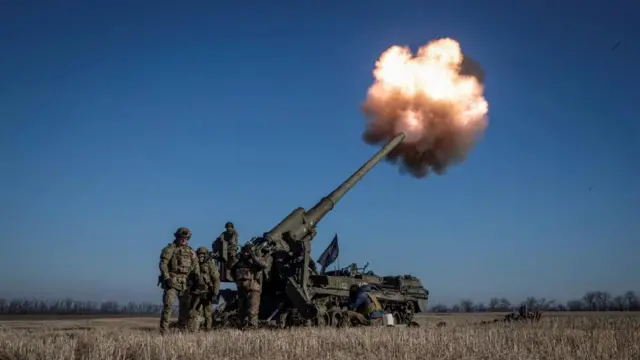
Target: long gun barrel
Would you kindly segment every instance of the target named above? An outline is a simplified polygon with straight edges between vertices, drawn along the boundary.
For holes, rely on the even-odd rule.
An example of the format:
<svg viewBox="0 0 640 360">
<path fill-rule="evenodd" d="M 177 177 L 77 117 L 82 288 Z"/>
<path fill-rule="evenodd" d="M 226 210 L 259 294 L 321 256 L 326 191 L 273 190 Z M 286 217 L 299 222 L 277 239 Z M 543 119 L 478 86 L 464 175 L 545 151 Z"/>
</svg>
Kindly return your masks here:
<svg viewBox="0 0 640 360">
<path fill-rule="evenodd" d="M 332 210 L 337 202 L 366 175 L 366 174 L 403 141 L 406 135 L 404 133 L 400 133 L 389 142 L 339 186 L 334 191 L 324 198 L 305 214 L 308 222 L 314 226 L 327 214 Z"/>
<path fill-rule="evenodd" d="M 375 166 L 380 162 L 392 151 L 403 142 L 406 136 L 404 133 L 400 133 L 391 140 L 330 194 L 319 201 L 314 207 L 307 211 L 302 208 L 298 208 L 267 233 L 266 237 L 272 240 L 282 239 L 283 235 L 287 234 L 290 240 L 299 241 L 312 234 L 315 227 L 334 207 L 337 202 L 352 188 Z"/>
</svg>

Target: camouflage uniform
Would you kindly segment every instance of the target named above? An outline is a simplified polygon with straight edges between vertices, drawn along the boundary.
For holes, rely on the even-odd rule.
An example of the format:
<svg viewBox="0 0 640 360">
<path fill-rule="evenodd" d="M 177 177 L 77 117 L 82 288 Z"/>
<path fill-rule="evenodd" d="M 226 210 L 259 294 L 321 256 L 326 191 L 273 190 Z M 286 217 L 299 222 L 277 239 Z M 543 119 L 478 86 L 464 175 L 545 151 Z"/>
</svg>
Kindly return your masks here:
<svg viewBox="0 0 640 360">
<path fill-rule="evenodd" d="M 381 305 L 373 294 L 368 293 L 367 288 L 353 284 L 350 288 L 349 302 L 345 316 L 345 321 L 349 321 L 353 324 L 357 325 L 370 326 L 376 321 L 381 322 L 383 314 L 383 310 Z"/>
<path fill-rule="evenodd" d="M 160 321 L 160 330 L 163 334 L 168 328 L 175 296 L 179 298 L 179 314 L 178 325 L 183 328 L 187 326 L 188 322 L 190 301 L 190 287 L 193 282 L 199 275 L 199 265 L 195 254 L 192 248 L 187 244 L 192 234 L 188 228 L 181 227 L 174 233 L 175 241 L 167 245 L 161 252 L 159 265 L 160 273 L 160 282 L 164 290 L 163 297 L 163 309 Z"/>
<path fill-rule="evenodd" d="M 223 280 L 226 281 L 232 281 L 231 269 L 237 260 L 238 244 L 238 234 L 234 227 L 233 223 L 227 222 L 225 225 L 225 231 L 220 234 L 218 238 L 213 242 L 212 247 L 214 253 L 219 262 L 220 266 L 219 271 Z"/>
<path fill-rule="evenodd" d="M 232 268 L 232 275 L 238 290 L 238 315 L 241 323 L 247 323 L 252 327 L 257 327 L 262 286 L 262 270 L 268 268 L 268 263 L 263 259 L 253 253 L 251 244 L 247 243 L 243 248 L 243 251 L 239 259 Z"/>
<path fill-rule="evenodd" d="M 199 262 L 200 275 L 197 282 L 197 287 L 192 294 L 189 322 L 189 328 L 194 331 L 197 331 L 199 327 L 197 321 L 198 316 L 201 312 L 204 318 L 205 328 L 208 331 L 212 329 L 213 304 L 219 293 L 220 287 L 220 277 L 217 269 L 210 258 L 208 249 L 205 247 L 200 247 L 196 252 Z"/>
</svg>

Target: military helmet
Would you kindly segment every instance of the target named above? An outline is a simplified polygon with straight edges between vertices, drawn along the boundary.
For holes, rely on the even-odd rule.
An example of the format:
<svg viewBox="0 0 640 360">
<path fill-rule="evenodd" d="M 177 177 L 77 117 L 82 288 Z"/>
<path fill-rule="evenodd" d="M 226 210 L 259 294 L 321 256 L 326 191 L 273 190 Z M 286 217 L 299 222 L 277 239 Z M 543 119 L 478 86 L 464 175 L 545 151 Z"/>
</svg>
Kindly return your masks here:
<svg viewBox="0 0 640 360">
<path fill-rule="evenodd" d="M 231 222 L 226 222 L 225 224 L 225 228 L 230 227 L 233 229 L 234 229 L 234 224 Z"/>
<path fill-rule="evenodd" d="M 208 255 L 209 252 L 207 248 L 203 246 L 204 247 L 200 247 L 196 250 L 196 254 L 198 255 L 203 254 Z"/>
<path fill-rule="evenodd" d="M 252 249 L 253 245 L 251 242 L 249 242 L 245 243 L 242 247 L 242 250 L 245 251 L 250 251 Z"/>
<path fill-rule="evenodd" d="M 186 227 L 179 227 L 174 234 L 175 237 L 178 238 L 183 238 L 190 239 L 192 235 L 192 234 L 191 230 Z"/>
</svg>

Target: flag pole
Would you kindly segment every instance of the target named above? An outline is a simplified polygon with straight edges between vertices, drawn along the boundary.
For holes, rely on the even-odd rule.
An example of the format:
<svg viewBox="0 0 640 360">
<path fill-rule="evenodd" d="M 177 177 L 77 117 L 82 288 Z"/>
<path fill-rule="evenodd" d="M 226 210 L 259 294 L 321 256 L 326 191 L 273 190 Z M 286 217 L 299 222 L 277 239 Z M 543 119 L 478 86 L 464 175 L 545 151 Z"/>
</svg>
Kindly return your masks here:
<svg viewBox="0 0 640 360">
<path fill-rule="evenodd" d="M 340 269 L 340 264 L 339 257 L 340 259 L 340 255 L 338 252 L 337 261 L 338 269 Z M 335 233 L 334 237 L 337 239 L 337 233 Z"/>
</svg>

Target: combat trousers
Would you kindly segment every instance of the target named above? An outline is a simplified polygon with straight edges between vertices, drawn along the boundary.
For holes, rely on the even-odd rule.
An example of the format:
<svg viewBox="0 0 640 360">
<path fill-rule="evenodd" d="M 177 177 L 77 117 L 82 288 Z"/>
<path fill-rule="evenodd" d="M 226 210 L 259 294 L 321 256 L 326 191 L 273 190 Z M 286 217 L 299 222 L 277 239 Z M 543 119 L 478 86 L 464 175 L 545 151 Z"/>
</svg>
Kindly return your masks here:
<svg viewBox="0 0 640 360">
<path fill-rule="evenodd" d="M 260 303 L 261 291 L 250 289 L 238 288 L 238 312 L 241 323 L 245 323 L 252 327 L 258 327 L 258 320 Z"/>
<path fill-rule="evenodd" d="M 164 289 L 163 298 L 163 308 L 160 321 L 160 330 L 163 334 L 168 329 L 170 320 L 172 313 L 174 301 L 177 296 L 179 303 L 179 308 L 178 325 L 183 328 L 187 326 L 189 318 L 190 294 L 188 290 L 180 291 L 174 288 Z"/>
<path fill-rule="evenodd" d="M 231 272 L 232 267 L 237 263 L 237 246 L 231 246 L 232 250 L 228 250 L 227 253 L 227 258 L 224 264 L 225 269 L 225 273 L 224 275 L 228 281 L 232 281 L 233 278 Z"/>
<path fill-rule="evenodd" d="M 191 302 L 189 318 L 189 329 L 192 331 L 198 331 L 200 326 L 198 319 L 199 315 L 202 314 L 204 321 L 206 331 L 210 331 L 212 329 L 213 319 L 213 308 L 214 296 L 210 293 L 205 294 L 197 295 L 192 295 Z"/>
<path fill-rule="evenodd" d="M 371 320 L 370 320 L 362 314 L 355 311 L 347 311 L 346 314 L 346 319 L 344 320 L 350 321 L 351 324 L 354 325 L 370 326 L 372 324 Z"/>
</svg>

